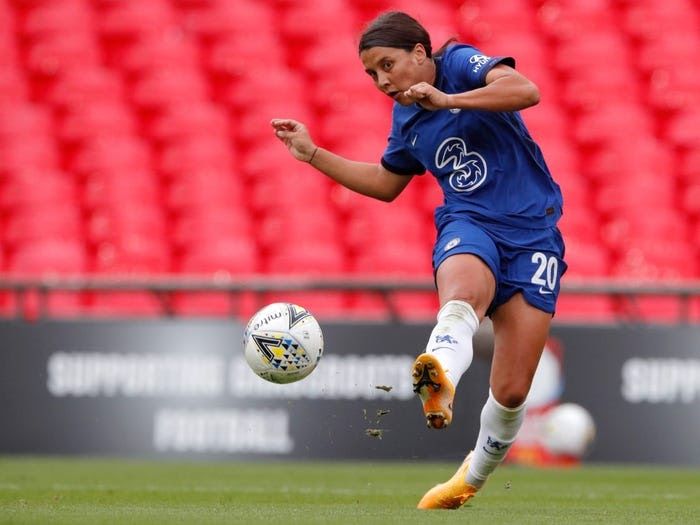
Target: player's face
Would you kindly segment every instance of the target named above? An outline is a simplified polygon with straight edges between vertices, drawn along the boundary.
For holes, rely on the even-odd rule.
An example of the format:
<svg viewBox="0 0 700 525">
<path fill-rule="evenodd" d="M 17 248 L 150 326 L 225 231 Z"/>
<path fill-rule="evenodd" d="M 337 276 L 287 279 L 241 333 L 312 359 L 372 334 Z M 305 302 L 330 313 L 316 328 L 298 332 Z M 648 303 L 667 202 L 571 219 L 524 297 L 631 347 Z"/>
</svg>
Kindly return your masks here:
<svg viewBox="0 0 700 525">
<path fill-rule="evenodd" d="M 406 105 L 412 103 L 402 94 L 411 86 L 426 79 L 422 78 L 420 65 L 426 60 L 425 51 L 421 45 L 417 45 L 412 51 L 389 47 L 374 47 L 361 51 L 360 57 L 366 72 L 373 80 L 378 89 L 401 104 Z"/>
</svg>

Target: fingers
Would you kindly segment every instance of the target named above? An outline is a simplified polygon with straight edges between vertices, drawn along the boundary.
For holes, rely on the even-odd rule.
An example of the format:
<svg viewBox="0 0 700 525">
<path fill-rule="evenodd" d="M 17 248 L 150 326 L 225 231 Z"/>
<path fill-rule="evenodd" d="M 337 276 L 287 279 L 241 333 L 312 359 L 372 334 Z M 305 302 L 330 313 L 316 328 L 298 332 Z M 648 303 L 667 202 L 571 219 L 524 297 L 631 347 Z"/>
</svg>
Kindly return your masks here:
<svg viewBox="0 0 700 525">
<path fill-rule="evenodd" d="M 298 129 L 301 125 L 299 122 L 291 119 L 271 119 L 271 126 L 277 130 L 292 131 Z"/>
<path fill-rule="evenodd" d="M 410 86 L 408 90 L 406 90 L 404 95 L 415 100 L 420 100 L 430 96 L 431 88 L 429 85 L 424 82 Z"/>
<path fill-rule="evenodd" d="M 291 138 L 296 135 L 304 129 L 302 124 L 297 121 L 289 119 L 274 119 L 270 122 L 275 131 L 275 135 L 279 138 L 283 140 Z"/>
</svg>

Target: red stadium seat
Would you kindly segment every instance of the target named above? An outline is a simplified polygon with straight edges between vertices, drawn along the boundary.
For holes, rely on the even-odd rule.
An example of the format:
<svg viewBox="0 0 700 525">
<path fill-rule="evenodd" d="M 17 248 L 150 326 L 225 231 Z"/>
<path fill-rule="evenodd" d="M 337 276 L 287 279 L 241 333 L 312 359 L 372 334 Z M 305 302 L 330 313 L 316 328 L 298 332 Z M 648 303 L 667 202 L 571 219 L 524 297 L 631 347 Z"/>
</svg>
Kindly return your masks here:
<svg viewBox="0 0 700 525">
<path fill-rule="evenodd" d="M 49 135 L 52 130 L 52 124 L 50 115 L 44 107 L 38 105 L 25 103 L 18 103 L 18 101 L 9 101 L 0 106 L 0 141 L 9 137 L 16 136 L 24 138 L 28 137 Z"/>
<path fill-rule="evenodd" d="M 355 257 L 352 267 L 353 273 L 359 277 L 389 278 L 399 280 L 403 278 L 412 280 L 424 278 L 429 282 L 432 277 L 431 260 L 431 250 L 422 243 L 405 241 L 401 238 L 388 239 L 384 244 L 377 244 L 369 246 Z M 437 312 L 435 292 L 411 291 L 388 292 L 389 303 L 375 294 L 360 292 L 353 294 L 352 303 L 353 315 L 362 316 L 369 314 L 378 317 L 385 317 L 393 313 L 406 319 L 433 318 Z"/>
<path fill-rule="evenodd" d="M 673 179 L 664 179 L 646 171 L 639 173 L 639 179 L 630 178 L 615 180 L 605 183 L 597 188 L 594 198 L 595 209 L 604 216 L 611 217 L 623 215 L 649 214 L 658 209 L 674 207 L 677 197 Z M 640 214 L 639 210 L 645 210 Z"/>
<path fill-rule="evenodd" d="M 362 140 L 367 134 L 388 136 L 390 129 L 390 112 L 380 103 L 372 103 L 370 97 L 365 107 L 366 112 L 359 112 L 347 109 L 336 111 L 326 116 L 320 123 L 318 133 L 320 138 L 331 148 L 341 147 L 346 141 Z M 368 96 L 377 96 L 378 93 L 367 92 Z M 366 90 L 371 89 L 366 86 Z"/>
<path fill-rule="evenodd" d="M 683 182 L 691 184 L 700 180 L 700 148 L 695 148 L 690 150 L 680 152 L 677 168 L 678 170 L 678 175 Z"/>
<path fill-rule="evenodd" d="M 219 90 L 220 101 L 233 110 L 245 113 L 254 108 L 254 114 L 263 111 L 261 120 L 269 125 L 270 118 L 281 115 L 269 114 L 269 108 L 279 108 L 279 103 L 273 93 L 284 88 L 285 100 L 289 101 L 289 109 L 295 104 L 305 105 L 305 101 L 302 95 L 305 91 L 305 83 L 301 75 L 289 69 L 283 68 L 272 68 L 255 75 L 245 75 L 228 83 Z"/>
<path fill-rule="evenodd" d="M 627 181 L 638 179 L 641 174 L 648 175 L 652 178 L 657 177 L 657 166 L 671 166 L 675 163 L 672 153 L 667 144 L 649 135 L 636 135 L 632 133 L 611 139 L 586 155 L 583 167 L 583 173 L 597 185 L 616 181 Z M 672 173 L 663 177 L 670 182 Z"/>
<path fill-rule="evenodd" d="M 347 271 L 348 267 L 347 258 L 339 239 L 334 242 L 319 242 L 311 236 L 305 243 L 296 245 L 282 241 L 279 246 L 268 254 L 265 261 L 263 270 L 268 274 L 298 276 L 304 277 L 309 276 L 319 276 L 340 275 Z"/>
<path fill-rule="evenodd" d="M 173 313 L 180 316 L 195 317 L 225 317 L 236 316 L 240 319 L 248 319 L 264 304 L 254 294 L 247 292 L 238 293 L 218 292 L 179 292 L 173 294 L 170 302 Z"/>
<path fill-rule="evenodd" d="M 693 247 L 686 242 L 675 239 L 668 240 L 661 238 L 638 239 L 623 252 L 613 267 L 613 274 L 627 279 L 647 281 L 654 281 L 688 279 L 697 275 L 697 262 Z"/>
<path fill-rule="evenodd" d="M 113 292 L 96 292 L 88 295 L 85 300 L 85 314 L 92 317 L 127 318 L 149 318 L 162 316 L 166 313 L 166 309 L 160 298 L 155 293 L 141 292 L 131 292 L 115 291 Z"/>
<path fill-rule="evenodd" d="M 175 20 L 171 5 L 167 0 L 151 0 L 147 2 L 134 3 L 130 2 L 114 2 L 99 11 L 97 28 L 107 39 L 114 41 L 120 41 L 132 39 L 141 36 L 160 32 L 164 29 L 174 24 Z"/>
<path fill-rule="evenodd" d="M 126 172 L 133 170 L 138 171 L 151 168 L 151 155 L 147 144 L 143 141 L 134 136 L 126 135 L 118 136 L 91 136 L 69 163 L 70 170 L 84 178 L 91 173 L 109 170 L 122 170 Z"/>
<path fill-rule="evenodd" d="M 190 209 L 212 210 L 222 208 L 236 208 L 245 202 L 245 193 L 241 184 L 228 173 L 211 171 L 210 177 L 199 180 L 192 178 L 183 178 L 172 181 L 166 193 L 166 203 L 173 212 L 180 214 L 186 213 Z"/>
<path fill-rule="evenodd" d="M 514 55 L 518 69 L 539 85 L 543 103 L 521 113 L 564 194 L 565 212 L 561 222 L 570 267 L 564 282 L 613 277 L 626 281 L 699 278 L 700 164 L 697 109 L 700 104 L 700 70 L 694 66 L 700 35 L 700 12 L 691 0 L 610 1 L 606 0 L 444 0 L 427 5 L 424 0 L 403 1 L 400 6 L 387 0 L 235 0 L 151 0 L 142 3 L 119 0 L 13 0 L 0 7 L 0 269 L 40 265 L 32 247 L 55 243 L 79 246 L 82 254 L 72 267 L 105 275 L 129 273 L 248 277 L 289 272 L 290 277 L 339 274 L 339 278 L 389 275 L 393 279 L 431 278 L 430 252 L 435 235 L 432 214 L 444 197 L 432 174 L 415 178 L 391 205 L 355 194 L 293 158 L 271 129 L 270 118 L 295 118 L 306 124 L 315 142 L 355 161 L 378 162 L 384 150 L 391 122 L 391 100 L 379 93 L 362 70 L 356 47 L 362 24 L 383 10 L 398 8 L 415 14 L 429 30 L 436 49 L 451 35 L 478 46 L 485 53 Z M 295 300 L 323 317 L 387 319 L 391 312 L 410 320 L 433 319 L 438 306 L 435 292 L 378 295 L 314 290 L 275 293 L 178 293 L 169 298 L 175 314 L 246 317 L 269 300 Z M 51 311 L 65 315 L 160 316 L 162 305 L 151 294 L 138 292 L 51 295 Z M 556 319 L 563 322 L 607 321 L 634 313 L 624 301 L 562 293 Z M 679 302 L 641 299 L 641 318 L 671 320 Z M 31 296 L 25 313 L 37 315 L 40 298 Z M 648 238 L 665 244 L 666 255 L 646 246 Z"/>
<path fill-rule="evenodd" d="M 682 200 L 682 206 L 684 210 L 689 216 L 700 217 L 700 178 L 696 183 L 691 183 L 683 189 Z"/>
<path fill-rule="evenodd" d="M 46 39 L 30 45 L 27 50 L 26 65 L 28 73 L 39 83 L 50 80 L 63 72 L 82 67 L 94 68 L 99 66 L 101 55 L 97 41 L 90 35 L 82 33 L 71 33 L 67 32 L 51 39 Z"/>
<path fill-rule="evenodd" d="M 577 70 L 563 83 L 562 101 L 565 105 L 575 111 L 590 112 L 605 108 L 605 106 L 632 103 L 641 105 L 646 95 L 646 87 L 639 81 L 638 76 L 633 67 L 627 64 L 623 64 L 609 69 L 603 70 L 597 67 L 588 67 Z"/>
<path fill-rule="evenodd" d="M 138 123 L 133 114 L 124 103 L 117 100 L 108 100 L 104 101 L 86 101 L 68 111 L 63 118 L 58 121 L 57 137 L 68 146 L 75 146 L 86 141 L 104 136 L 108 137 L 115 136 L 127 136 L 135 134 L 138 128 Z"/>
<path fill-rule="evenodd" d="M 257 26 L 255 37 L 251 38 L 247 33 L 234 33 L 214 42 L 204 50 L 203 62 L 214 84 L 214 90 L 218 101 L 225 92 L 227 87 L 232 87 L 232 83 L 243 81 L 256 74 L 265 74 L 271 70 L 286 69 L 284 46 L 276 33 L 272 31 L 262 33 Z"/>
<path fill-rule="evenodd" d="M 197 274 L 213 276 L 220 275 L 242 277 L 259 272 L 260 266 L 258 251 L 251 239 L 239 237 L 237 238 L 222 238 L 212 242 L 198 245 L 180 256 L 177 269 L 182 274 Z"/>
<path fill-rule="evenodd" d="M 4 45 L 0 40 L 0 64 L 4 64 L 0 68 L 0 107 L 17 105 L 19 101 L 23 106 L 26 102 L 28 97 L 28 88 L 26 78 L 21 74 L 20 70 L 10 65 L 10 59 L 4 59 L 2 55 L 2 50 Z M 1 109 L 0 112 L 5 112 Z"/>
<path fill-rule="evenodd" d="M 347 272 L 347 259 L 338 239 L 334 242 L 321 242 L 313 238 L 307 238 L 306 242 L 297 244 L 284 240 L 267 255 L 263 269 L 266 274 L 288 279 L 294 282 L 304 278 L 341 276 Z M 305 291 L 284 291 L 264 293 L 261 297 L 264 303 L 283 301 L 303 305 L 315 314 L 322 318 L 341 317 L 347 309 L 347 293 L 333 290 Z"/>
<path fill-rule="evenodd" d="M 15 66 L 19 61 L 19 47 L 14 35 L 18 29 L 15 16 L 12 9 L 7 2 L 0 4 L 0 63 L 4 66 Z"/>
<path fill-rule="evenodd" d="M 199 71 L 193 68 L 178 67 L 167 69 L 157 69 L 148 71 L 135 82 L 132 93 L 134 102 L 142 111 L 155 112 L 166 110 L 173 106 L 207 100 L 209 95 L 207 86 L 204 78 Z"/>
<path fill-rule="evenodd" d="M 235 4 L 227 2 L 207 2 L 198 8 L 189 10 L 187 18 L 187 28 L 201 38 L 207 41 L 223 39 L 233 34 L 251 34 L 251 28 L 255 28 L 255 33 L 264 32 L 273 26 L 275 17 L 280 12 L 263 2 L 254 2 L 250 0 L 237 0 Z"/>
<path fill-rule="evenodd" d="M 675 63 L 656 68 L 649 76 L 647 86 L 649 103 L 664 117 L 676 111 L 696 107 L 700 101 L 700 72 L 695 68 L 676 67 Z"/>
<path fill-rule="evenodd" d="M 136 232 L 132 233 L 126 232 L 119 236 L 115 236 L 109 241 L 103 242 L 97 247 L 94 259 L 93 271 L 102 274 L 122 275 L 133 274 L 162 274 L 170 272 L 172 268 L 171 256 L 169 247 L 164 239 L 154 241 L 152 236 L 146 236 Z"/>
<path fill-rule="evenodd" d="M 167 112 L 153 119 L 150 128 L 150 137 L 160 143 L 166 143 L 194 137 L 201 135 L 228 137 L 231 131 L 225 113 L 218 107 L 206 102 L 201 104 L 191 104 L 170 107 Z"/>
<path fill-rule="evenodd" d="M 356 75 L 361 77 L 361 71 L 357 71 L 358 65 L 357 40 L 348 34 L 342 34 L 330 39 L 324 40 L 323 44 L 309 48 L 301 57 L 305 71 L 313 78 L 329 74 L 345 76 L 350 75 Z"/>
<path fill-rule="evenodd" d="M 565 276 L 570 279 L 595 278 L 605 277 L 610 275 L 611 267 L 611 258 L 609 250 L 601 243 L 571 237 L 565 239 L 566 245 L 565 259 L 568 266 Z"/>
<path fill-rule="evenodd" d="M 603 295 L 580 295 L 563 291 L 558 298 L 554 320 L 558 323 L 612 323 L 618 318 L 618 311 L 616 307 L 616 302 L 610 297 Z M 567 283 L 566 275 L 562 282 Z"/>
<path fill-rule="evenodd" d="M 696 218 L 690 221 L 690 226 L 691 244 L 694 246 L 700 246 L 700 218 Z M 700 260 L 698 260 L 699 265 L 700 264 Z"/>
<path fill-rule="evenodd" d="M 573 77 L 590 74 L 589 72 L 598 69 L 601 63 L 605 63 L 609 70 L 628 67 L 632 62 L 631 52 L 623 35 L 613 30 L 603 29 L 594 33 L 589 32 L 570 38 L 556 46 L 554 50 L 554 65 L 562 76 L 567 79 Z"/>
<path fill-rule="evenodd" d="M 315 44 L 321 39 L 338 36 L 347 33 L 353 33 L 355 27 L 354 12 L 341 0 L 327 0 L 326 2 L 309 4 L 301 3 L 293 3 L 280 13 L 279 26 L 280 34 L 291 50 L 300 51 Z M 334 20 L 334 24 L 329 24 L 328 20 Z"/>
<path fill-rule="evenodd" d="M 0 207 L 4 212 L 22 210 L 33 211 L 40 214 L 47 207 L 58 205 L 79 208 L 79 198 L 76 186 L 70 175 L 62 172 L 38 171 L 24 171 L 9 177 L 4 184 L 0 186 Z"/>
<path fill-rule="evenodd" d="M 158 160 L 159 171 L 164 175 L 170 178 L 178 178 L 184 173 L 200 172 L 204 170 L 209 170 L 215 172 L 226 172 L 233 173 L 236 165 L 236 153 L 226 137 L 200 135 L 191 137 L 190 139 L 168 144 L 161 151 Z"/>
<path fill-rule="evenodd" d="M 255 229 L 257 237 L 253 236 L 253 222 L 248 212 L 239 208 L 194 209 L 190 209 L 176 217 L 171 225 L 170 240 L 178 253 L 189 252 L 204 244 L 215 242 L 221 239 L 240 238 L 251 240 L 255 238 L 262 244 L 263 234 L 258 233 L 266 228 L 264 224 Z"/>
<path fill-rule="evenodd" d="M 153 205 L 158 206 L 162 205 L 162 189 L 160 183 L 153 172 L 149 170 L 133 170 L 126 172 L 118 170 L 106 170 L 90 173 L 83 181 L 83 204 L 87 211 L 102 208 L 110 208 L 121 207 L 126 203 L 137 206 L 144 205 Z"/>
<path fill-rule="evenodd" d="M 296 248 L 303 250 L 307 244 L 335 244 L 344 238 L 343 229 L 334 209 L 328 206 L 313 205 L 287 211 L 282 210 L 278 213 L 270 213 L 265 215 L 254 230 L 256 239 L 265 253 L 272 254 L 290 249 Z"/>
<path fill-rule="evenodd" d="M 428 241 L 433 231 L 433 224 L 425 220 L 425 216 L 418 210 L 408 206 L 400 207 L 388 205 L 386 208 L 382 206 L 374 208 L 366 207 L 353 214 L 350 214 L 345 222 L 345 241 L 351 252 L 360 254 L 365 250 L 377 244 L 382 244 L 388 241 L 424 245 L 426 250 L 431 249 Z"/>
<path fill-rule="evenodd" d="M 693 10 L 689 2 L 650 2 L 630 2 L 624 11 L 622 19 L 625 31 L 632 36 L 647 41 L 659 39 L 670 33 L 677 32 L 683 33 L 696 31 L 700 26 L 697 12 Z"/>
<path fill-rule="evenodd" d="M 32 243 L 17 249 L 8 262 L 8 272 L 12 274 L 32 276 L 47 276 L 59 274 L 66 274 L 71 275 L 83 273 L 87 268 L 87 258 L 84 246 L 78 242 L 69 240 L 47 239 L 40 242 Z"/>
<path fill-rule="evenodd" d="M 700 111 L 696 108 L 689 108 L 669 120 L 665 135 L 667 141 L 674 146 L 679 148 L 696 149 L 700 149 L 700 133 L 697 132 L 700 128 Z"/>
<path fill-rule="evenodd" d="M 283 151 L 290 159 L 278 166 L 279 172 L 262 173 L 253 178 L 253 183 L 250 188 L 246 205 L 256 213 L 265 214 L 274 214 L 285 213 L 287 209 L 310 207 L 324 207 L 329 197 L 329 182 L 324 179 L 322 175 L 313 172 L 307 167 L 292 159 L 287 153 Z M 245 175 L 250 177 L 249 173 Z"/>
<path fill-rule="evenodd" d="M 140 78 L 152 72 L 160 70 L 187 69 L 196 69 L 199 65 L 200 58 L 198 50 L 193 40 L 182 38 L 182 33 L 174 30 L 145 35 L 128 44 L 112 57 L 115 66 L 122 70 L 131 79 Z"/>
<path fill-rule="evenodd" d="M 52 171 L 57 170 L 60 163 L 59 151 L 53 137 L 49 135 L 38 135 L 33 137 L 25 136 L 14 136 L 0 143 L 0 172 L 10 176 L 28 171 Z"/>
<path fill-rule="evenodd" d="M 511 0 L 497 3 L 478 1 L 468 1 L 463 3 L 457 14 L 457 22 L 459 34 L 462 40 L 485 46 L 484 51 L 491 52 L 487 46 L 492 39 L 504 34 L 514 34 L 519 33 L 531 35 L 536 38 L 537 32 L 537 20 L 535 16 L 535 10 L 530 7 L 528 0 Z M 507 53 L 515 53 L 512 49 Z"/>
<path fill-rule="evenodd" d="M 645 241 L 649 239 L 660 239 L 666 242 L 688 243 L 689 239 L 689 233 L 685 216 L 675 208 L 665 208 L 658 206 L 648 208 L 641 214 L 637 208 L 631 207 L 626 213 L 623 211 L 612 216 L 601 229 L 601 236 L 606 244 L 615 250 L 625 250 L 641 241 Z"/>
<path fill-rule="evenodd" d="M 566 292 L 565 287 L 568 282 L 577 283 L 592 279 L 609 277 L 611 261 L 608 250 L 599 242 L 571 236 L 565 237 L 566 247 L 565 260 L 569 267 L 562 279 L 563 289 L 557 301 L 556 322 L 580 322 L 584 321 L 605 322 L 612 322 L 616 316 L 615 303 L 610 297 L 603 295 L 580 295 Z"/>
<path fill-rule="evenodd" d="M 589 34 L 594 31 L 600 31 L 606 29 L 614 30 L 616 21 L 613 10 L 609 9 L 608 0 L 550 0 L 543 3 L 537 13 L 542 28 L 545 33 L 560 42 L 572 38 L 576 38 L 583 34 Z"/>
<path fill-rule="evenodd" d="M 521 113 L 521 116 L 525 122 L 530 133 L 537 142 L 543 137 L 550 138 L 558 138 L 560 143 L 565 142 L 562 147 L 570 149 L 568 142 L 563 139 L 569 124 L 569 118 L 565 111 L 558 105 L 551 102 L 542 102 L 535 107 L 529 108 Z"/>
<path fill-rule="evenodd" d="M 640 47 L 637 53 L 636 62 L 641 69 L 649 72 L 661 67 L 666 67 L 670 64 L 681 64 L 693 59 L 696 55 L 696 51 L 700 45 L 700 37 L 695 30 L 685 33 L 673 31 L 660 38 L 644 42 Z"/>
<path fill-rule="evenodd" d="M 13 249 L 20 246 L 28 246 L 57 239 L 73 240 L 82 242 L 85 234 L 83 221 L 79 211 L 75 207 L 65 206 L 53 206 L 43 210 L 41 214 L 31 209 L 7 216 L 4 226 L 3 239 L 4 246 Z"/>
<path fill-rule="evenodd" d="M 600 244 L 601 240 L 600 235 L 600 219 L 598 215 L 587 206 L 573 206 L 565 207 L 564 213 L 558 225 L 566 242 L 570 239 L 578 244 L 584 243 L 589 244 Z M 566 203 L 566 192 L 564 196 Z"/>
<path fill-rule="evenodd" d="M 95 68 L 80 67 L 82 68 L 64 71 L 47 91 L 45 100 L 60 111 L 81 112 L 85 104 L 96 105 L 110 103 L 115 105 L 124 100 L 126 96 L 124 86 L 121 80 L 113 71 L 99 67 Z"/>
<path fill-rule="evenodd" d="M 87 226 L 88 239 L 94 244 L 118 242 L 123 236 L 136 235 L 144 237 L 152 237 L 158 239 L 166 239 L 167 230 L 164 210 L 153 203 L 133 201 L 127 208 L 121 203 L 109 203 L 105 207 L 92 210 L 88 219 Z"/>
<path fill-rule="evenodd" d="M 624 104 L 609 105 L 582 114 L 574 124 L 573 135 L 577 142 L 584 146 L 597 146 L 624 136 L 652 135 L 653 131 L 653 122 L 648 113 L 643 106 L 632 103 Z"/>
<path fill-rule="evenodd" d="M 88 33 L 93 26 L 95 21 L 89 5 L 83 2 L 69 1 L 61 1 L 57 2 L 46 2 L 27 10 L 23 18 L 22 29 L 24 37 L 31 41 L 41 40 L 59 34 L 79 32 Z"/>
</svg>

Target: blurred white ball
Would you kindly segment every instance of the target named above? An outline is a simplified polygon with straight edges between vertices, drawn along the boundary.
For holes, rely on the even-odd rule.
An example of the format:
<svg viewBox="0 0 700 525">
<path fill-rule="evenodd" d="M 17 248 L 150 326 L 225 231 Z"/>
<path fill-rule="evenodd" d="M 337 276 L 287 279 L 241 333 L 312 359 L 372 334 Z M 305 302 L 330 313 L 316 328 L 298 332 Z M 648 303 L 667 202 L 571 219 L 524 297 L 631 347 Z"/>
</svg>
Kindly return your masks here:
<svg viewBox="0 0 700 525">
<path fill-rule="evenodd" d="M 593 442 L 596 432 L 594 420 L 588 411 L 580 405 L 573 403 L 566 403 L 553 407 L 544 418 L 542 429 L 542 441 L 547 450 L 554 454 L 561 454 L 580 458 L 584 456 Z"/>
</svg>

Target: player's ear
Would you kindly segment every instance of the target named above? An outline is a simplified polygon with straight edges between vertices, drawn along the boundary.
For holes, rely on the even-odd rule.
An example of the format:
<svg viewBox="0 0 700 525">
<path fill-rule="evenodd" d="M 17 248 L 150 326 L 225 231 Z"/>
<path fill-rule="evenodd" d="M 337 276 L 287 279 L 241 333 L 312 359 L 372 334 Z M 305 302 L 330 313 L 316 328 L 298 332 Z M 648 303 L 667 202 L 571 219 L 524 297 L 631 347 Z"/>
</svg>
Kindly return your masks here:
<svg viewBox="0 0 700 525">
<path fill-rule="evenodd" d="M 417 43 L 414 47 L 412 52 L 418 64 L 422 64 L 428 57 L 425 48 L 422 43 Z"/>
</svg>

